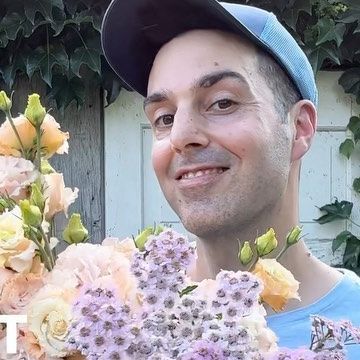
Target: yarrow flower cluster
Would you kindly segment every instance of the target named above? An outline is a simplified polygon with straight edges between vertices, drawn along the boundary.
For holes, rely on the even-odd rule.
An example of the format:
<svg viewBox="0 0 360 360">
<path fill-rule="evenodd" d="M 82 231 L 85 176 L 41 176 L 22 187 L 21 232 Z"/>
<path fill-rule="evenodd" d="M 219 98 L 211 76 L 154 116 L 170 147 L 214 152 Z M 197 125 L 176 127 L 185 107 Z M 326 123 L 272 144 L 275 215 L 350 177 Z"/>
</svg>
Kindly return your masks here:
<svg viewBox="0 0 360 360">
<path fill-rule="evenodd" d="M 80 294 L 74 305 L 74 322 L 68 338 L 69 349 L 79 351 L 90 359 L 120 359 L 124 358 L 169 359 L 261 359 L 261 354 L 275 347 L 275 336 L 266 326 L 263 307 L 259 303 L 259 297 L 262 287 L 258 279 L 249 272 L 241 272 L 221 271 L 215 280 L 210 280 L 194 285 L 186 275 L 186 270 L 195 259 L 194 249 L 184 237 L 171 230 L 167 230 L 156 236 L 150 236 L 143 252 L 134 252 L 131 268 L 137 282 L 142 299 L 141 310 L 132 309 L 131 304 L 121 303 L 117 300 L 114 291 L 104 288 L 88 288 Z"/>
</svg>

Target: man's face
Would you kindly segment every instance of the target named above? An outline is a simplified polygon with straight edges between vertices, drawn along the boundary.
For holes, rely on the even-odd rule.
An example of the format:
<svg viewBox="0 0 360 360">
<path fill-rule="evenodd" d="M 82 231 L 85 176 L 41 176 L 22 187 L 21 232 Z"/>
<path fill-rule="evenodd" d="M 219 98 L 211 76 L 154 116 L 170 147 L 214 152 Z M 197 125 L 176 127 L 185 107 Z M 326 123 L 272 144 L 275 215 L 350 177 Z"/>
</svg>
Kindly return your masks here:
<svg viewBox="0 0 360 360">
<path fill-rule="evenodd" d="M 274 109 L 274 97 L 264 80 L 258 73 L 255 47 L 228 34 L 207 30 L 195 30 L 182 35 L 166 44 L 157 55 L 149 78 L 148 97 L 145 101 L 145 111 L 152 125 L 154 136 L 152 159 L 154 169 L 163 192 L 169 203 L 189 231 L 203 238 L 235 232 L 245 226 L 255 224 L 260 218 L 275 212 L 281 204 L 286 187 L 290 169 L 291 129 L 289 123 L 284 125 Z"/>
</svg>

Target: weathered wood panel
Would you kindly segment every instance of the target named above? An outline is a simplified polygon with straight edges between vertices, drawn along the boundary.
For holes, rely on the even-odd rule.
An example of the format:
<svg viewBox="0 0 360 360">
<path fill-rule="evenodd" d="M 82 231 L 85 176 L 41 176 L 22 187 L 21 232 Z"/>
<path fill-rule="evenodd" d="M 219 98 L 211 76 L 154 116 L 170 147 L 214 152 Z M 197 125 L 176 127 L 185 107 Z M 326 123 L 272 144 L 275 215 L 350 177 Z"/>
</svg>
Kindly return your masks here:
<svg viewBox="0 0 360 360">
<path fill-rule="evenodd" d="M 62 131 L 68 131 L 70 135 L 68 155 L 56 155 L 50 160 L 56 170 L 63 173 L 66 186 L 79 188 L 79 196 L 75 204 L 71 205 L 69 213 L 78 212 L 83 213 L 83 221 L 91 236 L 91 242 L 98 243 L 103 239 L 105 234 L 104 225 L 104 187 L 103 134 L 103 108 L 102 95 L 100 89 L 88 89 L 89 93 L 88 99 L 83 108 L 79 109 L 73 104 L 62 114 L 54 109 L 50 112 L 60 124 Z M 53 103 L 49 103 L 45 97 L 45 89 L 37 80 L 30 83 L 25 79 L 17 81 L 14 97 L 13 117 L 19 112 L 23 112 L 27 102 L 27 95 L 37 91 L 42 97 L 42 102 L 47 109 L 55 107 Z M 56 222 L 58 233 L 63 228 L 66 218 L 58 214 Z"/>
</svg>

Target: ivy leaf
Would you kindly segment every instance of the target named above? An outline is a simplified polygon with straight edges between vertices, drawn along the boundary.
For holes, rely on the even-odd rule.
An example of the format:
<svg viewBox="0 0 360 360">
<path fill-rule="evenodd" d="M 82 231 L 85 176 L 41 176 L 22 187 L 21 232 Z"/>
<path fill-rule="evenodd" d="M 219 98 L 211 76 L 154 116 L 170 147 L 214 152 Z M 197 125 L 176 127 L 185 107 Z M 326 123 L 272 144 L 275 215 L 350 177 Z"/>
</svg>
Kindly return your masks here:
<svg viewBox="0 0 360 360">
<path fill-rule="evenodd" d="M 66 9 L 72 17 L 75 13 L 77 11 L 78 7 L 81 2 L 81 0 L 64 0 Z"/>
<path fill-rule="evenodd" d="M 360 67 L 356 67 L 358 68 L 354 68 L 346 70 L 340 77 L 338 81 L 338 82 L 344 89 L 345 93 L 355 94 L 357 103 L 360 104 Z"/>
<path fill-rule="evenodd" d="M 290 7 L 286 9 L 283 13 L 283 17 L 285 22 L 286 22 L 289 27 L 296 31 L 296 26 L 300 11 L 303 11 L 309 14 L 311 14 L 311 5 L 310 0 L 298 0 Z"/>
<path fill-rule="evenodd" d="M 15 79 L 16 75 L 18 71 L 24 73 L 26 72 L 26 68 L 25 66 L 23 57 L 19 55 L 16 55 L 8 65 L 1 68 L 0 67 L 0 71 L 5 82 L 9 87 L 9 89 L 12 89 Z"/>
<path fill-rule="evenodd" d="M 359 178 L 355 178 L 353 182 L 353 189 L 358 193 L 360 193 L 360 178 L 358 177 Z"/>
<path fill-rule="evenodd" d="M 333 253 L 345 242 L 349 239 L 354 236 L 351 232 L 347 231 L 344 231 L 342 232 L 336 236 L 332 243 L 332 249 Z"/>
<path fill-rule="evenodd" d="M 343 155 L 347 157 L 347 159 L 349 159 L 355 147 L 355 144 L 353 140 L 351 139 L 346 139 L 345 141 L 340 144 L 339 148 L 339 152 Z"/>
<path fill-rule="evenodd" d="M 95 48 L 91 48 L 86 46 L 78 47 L 71 55 L 70 60 L 70 67 L 72 71 L 76 76 L 81 77 L 80 73 L 80 69 L 82 65 L 86 65 L 92 70 L 100 75 L 101 73 L 101 61 L 99 49 Z"/>
<path fill-rule="evenodd" d="M 93 16 L 92 18 L 91 13 L 89 10 L 85 10 L 75 14 L 74 15 L 72 18 L 67 19 L 64 21 L 64 25 L 73 24 L 79 26 L 84 23 L 92 23 L 93 21 Z"/>
<path fill-rule="evenodd" d="M 78 78 L 74 77 L 69 80 L 66 76 L 62 75 L 54 75 L 53 80 L 52 87 L 48 95 L 48 96 L 56 101 L 57 108 L 62 111 L 73 101 L 77 102 L 77 107 L 80 108 L 84 104 L 85 98 L 85 89 L 84 82 Z"/>
<path fill-rule="evenodd" d="M 359 141 L 360 137 L 360 118 L 356 116 L 352 116 L 350 119 L 348 124 L 347 127 L 353 134 L 355 143 L 356 143 Z"/>
<path fill-rule="evenodd" d="M 53 7 L 57 7 L 59 9 L 63 12 L 64 12 L 64 5 L 62 0 L 32 0 L 30 1 L 24 1 L 24 9 L 26 17 L 30 20 L 33 25 L 35 22 L 35 17 L 37 12 L 38 12 L 47 20 L 53 21 L 53 15 L 52 13 Z"/>
<path fill-rule="evenodd" d="M 346 244 L 345 250 L 343 258 L 343 262 L 346 267 L 351 269 L 352 268 L 357 268 L 359 265 L 360 245 L 360 241 L 358 237 L 352 236 L 351 238 L 347 239 Z"/>
<path fill-rule="evenodd" d="M 330 204 L 327 204 L 319 208 L 319 210 L 327 213 L 316 219 L 313 220 L 317 222 L 317 223 L 322 224 L 328 223 L 334 221 L 334 220 L 345 219 L 349 219 L 350 217 L 353 206 L 353 203 L 344 200 L 340 202 L 336 199 L 335 202 Z"/>
<path fill-rule="evenodd" d="M 316 43 L 316 46 L 326 42 L 329 41 L 336 41 L 337 46 L 340 46 L 343 40 L 344 34 L 346 29 L 346 25 L 343 23 L 336 23 L 336 26 L 333 20 L 328 18 L 324 18 L 319 20 L 319 24 L 321 21 L 322 25 L 319 29 L 321 31 L 320 32 L 318 36 L 318 39 Z"/>
<path fill-rule="evenodd" d="M 199 286 L 197 285 L 191 285 L 187 287 L 179 292 L 179 296 L 181 297 L 187 294 L 188 294 L 194 290 Z"/>
<path fill-rule="evenodd" d="M 3 17 L 0 23 L 0 47 L 6 47 L 10 39 L 11 41 L 15 40 L 19 32 L 23 31 L 24 36 L 27 37 L 32 33 L 33 29 L 31 23 L 27 21 L 24 17 L 17 13 L 11 13 Z"/>
<path fill-rule="evenodd" d="M 39 70 L 42 77 L 46 84 L 51 87 L 52 85 L 53 68 L 56 65 L 60 66 L 61 70 L 61 73 L 65 73 L 69 67 L 69 63 L 68 56 L 63 46 L 61 45 L 55 47 L 51 46 L 48 53 L 44 47 L 39 47 L 32 52 L 27 58 L 26 63 L 26 68 L 29 78 L 31 78 L 35 72 Z"/>
<path fill-rule="evenodd" d="M 328 42 L 328 43 L 322 45 L 310 50 L 310 54 L 308 54 L 309 60 L 313 68 L 315 74 L 316 73 L 320 70 L 320 69 L 325 59 L 329 59 L 336 63 L 336 64 L 340 65 L 338 50 L 334 48 L 333 44 Z"/>
</svg>

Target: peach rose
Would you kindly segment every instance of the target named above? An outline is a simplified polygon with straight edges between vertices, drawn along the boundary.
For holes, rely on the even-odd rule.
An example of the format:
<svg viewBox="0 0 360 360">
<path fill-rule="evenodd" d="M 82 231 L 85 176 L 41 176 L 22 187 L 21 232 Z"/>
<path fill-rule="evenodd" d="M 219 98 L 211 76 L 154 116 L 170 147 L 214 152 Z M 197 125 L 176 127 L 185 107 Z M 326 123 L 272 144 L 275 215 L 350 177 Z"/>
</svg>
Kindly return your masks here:
<svg viewBox="0 0 360 360">
<path fill-rule="evenodd" d="M 33 297 L 43 285 L 43 281 L 41 276 L 29 273 L 25 275 L 23 274 L 16 274 L 5 283 L 2 288 L 0 300 L 0 313 L 9 314 L 21 314 L 26 313 L 26 309 L 29 303 Z"/>
<path fill-rule="evenodd" d="M 35 181 L 38 176 L 38 173 L 35 169 L 34 165 L 31 161 L 11 156 L 0 156 L 0 194 L 8 194 L 13 200 L 17 201 L 26 197 L 27 193 L 27 188 L 31 183 Z"/>
<path fill-rule="evenodd" d="M 62 253 L 60 253 L 54 268 L 45 279 L 46 283 L 56 286 L 65 286 L 71 288 L 80 288 L 83 284 L 94 283 L 100 285 L 104 285 L 111 282 L 116 288 L 119 298 L 131 301 L 135 303 L 139 301 L 136 285 L 136 281 L 130 269 L 130 263 L 126 256 L 117 250 L 112 246 L 104 246 L 85 243 L 69 245 Z"/>
<path fill-rule="evenodd" d="M 48 220 L 53 218 L 56 213 L 63 212 L 67 215 L 68 207 L 75 201 L 78 196 L 78 189 L 76 188 L 73 189 L 65 187 L 64 179 L 62 174 L 58 173 L 51 173 L 53 174 L 44 175 L 45 182 L 44 186 L 45 208 L 45 216 Z"/>
<path fill-rule="evenodd" d="M 134 240 L 131 238 L 126 238 L 121 240 L 118 238 L 112 237 L 108 237 L 103 240 L 102 245 L 105 246 L 112 246 L 115 250 L 120 252 L 129 260 L 131 260 L 134 253 L 137 249 L 135 245 Z"/>
<path fill-rule="evenodd" d="M 61 131 L 60 126 L 51 115 L 47 113 L 41 126 L 43 133 L 41 143 L 42 148 L 44 149 L 45 157 L 50 158 L 55 153 L 62 154 L 68 152 L 68 142 L 69 134 Z M 9 121 L 7 120 L 0 126 L 0 155 L 7 155 L 20 156 L 21 147 Z M 17 131 L 25 149 L 32 149 L 36 135 L 35 129 L 23 114 L 13 119 Z"/>
<path fill-rule="evenodd" d="M 254 268 L 253 273 L 254 274 L 261 279 L 264 285 L 264 289 L 261 294 L 262 300 L 270 306 L 276 312 L 283 310 L 284 307 L 289 299 L 296 299 L 301 300 L 298 294 L 299 282 L 295 280 L 291 272 L 284 267 L 274 259 L 259 259 Z"/>
<path fill-rule="evenodd" d="M 43 360 L 47 360 L 44 350 L 39 344 L 37 339 L 32 332 L 25 328 L 20 330 L 20 334 L 19 341 L 21 345 L 24 349 L 30 358 L 31 359 Z"/>
<path fill-rule="evenodd" d="M 33 261 L 35 256 L 36 245 L 30 240 L 24 237 L 23 224 L 21 217 L 21 211 L 17 206 L 11 211 L 7 211 L 0 215 L 0 268 L 6 267 L 14 270 L 20 273 L 26 273 L 30 271 L 33 265 Z"/>
</svg>

